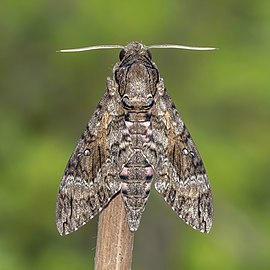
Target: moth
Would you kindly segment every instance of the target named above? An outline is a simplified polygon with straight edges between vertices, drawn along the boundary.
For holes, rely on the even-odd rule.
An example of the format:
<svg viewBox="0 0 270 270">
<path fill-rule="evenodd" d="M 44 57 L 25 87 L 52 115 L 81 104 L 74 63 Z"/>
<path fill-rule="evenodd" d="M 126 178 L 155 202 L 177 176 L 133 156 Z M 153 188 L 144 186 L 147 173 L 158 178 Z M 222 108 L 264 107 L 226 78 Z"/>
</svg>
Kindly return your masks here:
<svg viewBox="0 0 270 270">
<path fill-rule="evenodd" d="M 121 193 L 127 213 L 129 227 L 132 232 L 137 230 L 150 193 L 152 184 L 181 219 L 195 229 L 208 234 L 212 224 L 213 212 L 212 196 L 208 179 L 202 160 L 189 132 L 177 111 L 175 106 L 166 89 L 157 67 L 153 61 L 149 50 L 153 48 L 175 48 L 205 50 L 209 50 L 214 48 L 202 48 L 177 45 L 158 45 L 146 46 L 138 42 L 131 42 L 127 46 L 113 45 L 104 45 L 78 49 L 62 50 L 63 52 L 113 48 L 120 48 L 120 61 L 113 67 L 113 77 L 107 79 L 107 86 L 105 94 L 98 105 L 68 162 L 59 188 L 56 207 L 56 223 L 58 231 L 62 235 L 68 234 L 78 229 L 102 210 L 116 194 Z"/>
</svg>

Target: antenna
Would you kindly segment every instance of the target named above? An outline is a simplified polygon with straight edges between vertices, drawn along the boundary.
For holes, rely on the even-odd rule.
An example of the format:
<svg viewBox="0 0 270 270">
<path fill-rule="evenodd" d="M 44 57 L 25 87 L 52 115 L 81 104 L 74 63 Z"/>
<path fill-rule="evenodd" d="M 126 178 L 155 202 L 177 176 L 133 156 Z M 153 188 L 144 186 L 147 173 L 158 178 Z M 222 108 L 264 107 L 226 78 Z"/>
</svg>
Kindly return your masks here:
<svg viewBox="0 0 270 270">
<path fill-rule="evenodd" d="M 132 42 L 126 46 L 118 45 L 98 45 L 86 47 L 71 49 L 62 49 L 56 52 L 80 52 L 93 50 L 104 49 L 116 49 L 114 48 L 120 49 L 124 49 L 131 45 L 131 46 L 134 44 L 138 44 L 138 42 Z M 198 50 L 202 51 L 209 50 L 214 50 L 217 48 L 207 47 L 199 47 L 180 45 L 167 44 L 159 45 L 155 45 L 145 46 L 141 44 L 142 48 L 144 47 L 146 49 L 157 49 L 155 48 L 162 49 L 177 49 L 194 50 Z"/>
<path fill-rule="evenodd" d="M 78 52 L 94 50 L 103 49 L 111 49 L 118 48 L 122 49 L 125 47 L 121 45 L 98 45 L 94 46 L 80 48 L 70 49 L 62 49 L 56 52 Z"/>
<path fill-rule="evenodd" d="M 148 49 L 159 48 L 163 49 L 166 48 L 178 49 L 193 50 L 202 50 L 200 51 L 209 50 L 216 50 L 216 48 L 210 47 L 197 47 L 191 46 L 179 45 L 169 44 L 165 44 L 163 45 L 153 45 L 147 46 Z"/>
</svg>

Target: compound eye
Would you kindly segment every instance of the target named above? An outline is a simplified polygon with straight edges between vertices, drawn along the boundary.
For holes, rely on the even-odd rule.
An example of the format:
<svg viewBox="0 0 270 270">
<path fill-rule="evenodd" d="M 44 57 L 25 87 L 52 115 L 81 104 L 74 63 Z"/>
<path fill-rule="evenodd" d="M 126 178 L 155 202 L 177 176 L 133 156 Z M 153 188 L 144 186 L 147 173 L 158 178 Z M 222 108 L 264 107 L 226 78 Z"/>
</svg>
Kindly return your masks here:
<svg viewBox="0 0 270 270">
<path fill-rule="evenodd" d="M 125 56 L 126 52 L 124 49 L 122 49 L 119 54 L 119 58 L 121 62 Z"/>
</svg>

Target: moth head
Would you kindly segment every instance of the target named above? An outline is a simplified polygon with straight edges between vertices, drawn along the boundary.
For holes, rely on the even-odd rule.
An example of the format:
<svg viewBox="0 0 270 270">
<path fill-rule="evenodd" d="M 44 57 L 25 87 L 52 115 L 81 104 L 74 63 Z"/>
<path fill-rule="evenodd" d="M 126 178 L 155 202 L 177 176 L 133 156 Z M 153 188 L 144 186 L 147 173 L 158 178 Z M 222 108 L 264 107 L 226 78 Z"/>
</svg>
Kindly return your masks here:
<svg viewBox="0 0 270 270">
<path fill-rule="evenodd" d="M 120 51 L 119 56 L 120 61 L 124 61 L 125 59 L 126 58 L 134 56 L 139 56 L 144 57 L 150 60 L 152 59 L 152 56 L 150 51 L 147 46 L 145 46 L 142 44 L 138 42 L 131 42 Z"/>
</svg>

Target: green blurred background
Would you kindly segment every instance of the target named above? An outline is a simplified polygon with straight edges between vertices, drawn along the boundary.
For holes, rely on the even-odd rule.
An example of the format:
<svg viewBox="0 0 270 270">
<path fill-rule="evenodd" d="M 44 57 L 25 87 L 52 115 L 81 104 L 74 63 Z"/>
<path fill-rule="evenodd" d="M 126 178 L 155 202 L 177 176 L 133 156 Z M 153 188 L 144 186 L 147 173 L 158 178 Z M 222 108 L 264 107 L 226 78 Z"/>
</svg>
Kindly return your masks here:
<svg viewBox="0 0 270 270">
<path fill-rule="evenodd" d="M 189 129 L 201 153 L 210 178 L 214 198 L 215 218 L 211 233 L 205 236 L 185 225 L 153 189 L 139 229 L 135 236 L 133 266 L 134 270 L 161 269 L 270 269 L 270 222 L 269 215 L 270 199 L 269 160 L 270 74 L 270 4 L 269 0 L 253 1 L 144 0 L 130 1 L 70 1 L 5 0 L 1 2 L 0 19 L 1 38 L 0 107 L 1 134 L 0 153 L 1 182 L 0 197 L 0 269 L 93 269 L 98 216 L 75 233 L 65 237 L 60 237 L 55 226 L 55 204 L 58 186 L 66 163 L 82 131 L 105 90 L 106 77 L 111 75 L 113 66 L 118 60 L 118 50 L 93 51 L 88 53 L 60 54 L 55 51 L 60 49 L 102 44 L 126 44 L 131 41 L 141 41 L 147 45 L 167 43 L 219 47 L 217 52 L 201 52 L 174 50 L 153 50 L 152 54 L 170 94 Z"/>
</svg>

